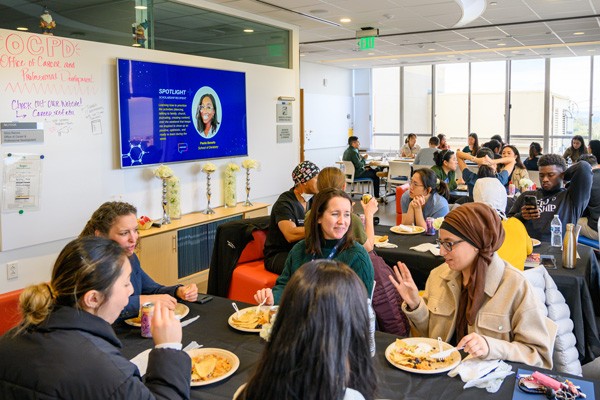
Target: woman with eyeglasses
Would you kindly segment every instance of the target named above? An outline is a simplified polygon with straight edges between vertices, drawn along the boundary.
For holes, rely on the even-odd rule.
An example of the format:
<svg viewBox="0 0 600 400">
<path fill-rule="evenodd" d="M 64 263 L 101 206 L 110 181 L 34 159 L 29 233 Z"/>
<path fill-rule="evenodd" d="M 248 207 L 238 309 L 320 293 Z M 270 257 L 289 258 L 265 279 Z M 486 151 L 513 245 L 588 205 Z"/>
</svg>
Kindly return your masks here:
<svg viewBox="0 0 600 400">
<path fill-rule="evenodd" d="M 440 253 L 446 262 L 430 272 L 423 297 L 419 296 L 418 290 L 407 267 L 401 263 L 394 267 L 394 276 L 389 278 L 404 300 L 402 307 L 418 336 L 434 338 L 438 337 L 475 357 L 483 359 L 499 359 L 524 363 L 535 367 L 552 368 L 552 355 L 557 325 L 545 317 L 545 309 L 531 285 L 521 273 L 499 257 L 496 252 L 504 241 L 505 234 L 500 218 L 492 208 L 480 203 L 468 203 L 452 210 L 446 217 L 440 229 Z"/>
<path fill-rule="evenodd" d="M 424 168 L 415 171 L 410 181 L 409 190 L 403 193 L 401 198 L 402 218 L 402 223 L 406 225 L 414 224 L 426 229 L 426 219 L 430 217 L 437 218 L 445 216 L 449 210 L 448 202 L 449 192 L 447 184 L 445 182 L 438 180 L 435 172 L 428 168 Z"/>
<path fill-rule="evenodd" d="M 200 134 L 206 138 L 214 136 L 219 125 L 215 99 L 211 94 L 207 93 L 202 96 L 199 103 L 196 115 L 197 125 L 198 130 L 202 133 Z"/>
</svg>

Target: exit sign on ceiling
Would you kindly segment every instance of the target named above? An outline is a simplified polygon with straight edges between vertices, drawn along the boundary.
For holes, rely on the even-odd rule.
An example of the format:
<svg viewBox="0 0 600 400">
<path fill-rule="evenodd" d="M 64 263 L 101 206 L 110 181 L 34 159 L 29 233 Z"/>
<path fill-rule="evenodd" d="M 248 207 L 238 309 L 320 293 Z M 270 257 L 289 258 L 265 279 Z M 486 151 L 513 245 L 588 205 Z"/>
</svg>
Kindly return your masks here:
<svg viewBox="0 0 600 400">
<path fill-rule="evenodd" d="M 361 50 L 373 49 L 374 47 L 374 41 L 375 37 L 362 37 L 364 38 L 360 38 L 360 40 L 359 45 Z"/>
</svg>

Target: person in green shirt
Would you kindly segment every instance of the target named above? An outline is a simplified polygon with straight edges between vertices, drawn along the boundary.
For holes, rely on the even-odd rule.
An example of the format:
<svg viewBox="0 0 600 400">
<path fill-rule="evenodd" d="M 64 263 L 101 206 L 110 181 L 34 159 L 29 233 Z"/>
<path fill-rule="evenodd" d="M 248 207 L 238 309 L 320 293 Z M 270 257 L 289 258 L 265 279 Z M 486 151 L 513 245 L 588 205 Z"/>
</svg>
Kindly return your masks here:
<svg viewBox="0 0 600 400">
<path fill-rule="evenodd" d="M 352 230 L 352 201 L 348 194 L 339 189 L 327 188 L 316 195 L 313 205 L 311 214 L 305 225 L 309 230 L 308 239 L 299 241 L 292 249 L 287 258 L 284 269 L 273 288 L 260 289 L 254 297 L 258 304 L 264 301 L 266 305 L 277 304 L 286 285 L 294 273 L 303 265 L 315 259 L 327 259 L 339 261 L 347 265 L 358 275 L 365 287 L 367 294 L 371 294 L 373 290 L 374 272 L 373 265 L 369 256 L 365 249 L 353 239 Z"/>
<path fill-rule="evenodd" d="M 358 150 L 361 145 L 357 136 L 352 136 L 348 138 L 348 143 L 349 147 L 345 150 L 342 157 L 343 161 L 349 161 L 353 163 L 355 171 L 354 178 L 366 178 L 373 181 L 374 191 L 374 196 L 379 200 L 380 196 L 379 191 L 380 183 L 380 179 L 377 171 L 366 166 L 365 159 L 368 155 L 361 156 Z"/>
<path fill-rule="evenodd" d="M 371 198 L 367 203 L 360 201 L 365 215 L 365 224 L 357 214 L 352 213 L 352 233 L 355 240 L 364 247 L 367 252 L 373 251 L 374 245 L 374 225 L 373 218 L 378 209 L 378 204 L 375 198 Z M 336 188 L 345 191 L 346 185 L 344 173 L 338 168 L 334 167 L 326 167 L 320 171 L 317 180 L 317 186 L 318 192 L 322 191 L 328 188 Z M 308 221 L 310 210 L 305 214 L 305 220 Z M 307 228 L 306 233 L 308 238 L 309 231 Z"/>
<path fill-rule="evenodd" d="M 455 178 L 455 171 L 458 166 L 456 155 L 452 150 L 442 150 L 434 153 L 434 159 L 436 164 L 432 168 L 439 180 L 448 184 L 449 191 L 456 190 L 458 184 L 463 184 L 464 182 L 461 178 L 457 181 Z"/>
</svg>

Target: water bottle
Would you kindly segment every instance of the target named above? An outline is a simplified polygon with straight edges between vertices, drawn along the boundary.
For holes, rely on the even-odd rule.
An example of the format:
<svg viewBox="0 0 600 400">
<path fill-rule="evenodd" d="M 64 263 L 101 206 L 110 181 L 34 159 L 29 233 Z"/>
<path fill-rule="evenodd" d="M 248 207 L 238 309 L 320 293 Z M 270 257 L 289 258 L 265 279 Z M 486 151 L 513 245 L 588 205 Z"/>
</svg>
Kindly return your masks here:
<svg viewBox="0 0 600 400">
<path fill-rule="evenodd" d="M 375 341 L 375 326 L 376 316 L 371 304 L 371 299 L 367 299 L 368 304 L 369 322 L 369 334 L 370 332 L 369 341 L 369 345 L 371 356 L 372 357 L 376 356 L 375 355 L 376 346 Z"/>
<path fill-rule="evenodd" d="M 572 165 L 572 160 L 569 156 L 567 159 L 567 166 L 569 169 Z"/>
<path fill-rule="evenodd" d="M 556 214 L 551 222 L 551 245 L 554 247 L 562 247 L 562 224 L 558 215 Z"/>
</svg>

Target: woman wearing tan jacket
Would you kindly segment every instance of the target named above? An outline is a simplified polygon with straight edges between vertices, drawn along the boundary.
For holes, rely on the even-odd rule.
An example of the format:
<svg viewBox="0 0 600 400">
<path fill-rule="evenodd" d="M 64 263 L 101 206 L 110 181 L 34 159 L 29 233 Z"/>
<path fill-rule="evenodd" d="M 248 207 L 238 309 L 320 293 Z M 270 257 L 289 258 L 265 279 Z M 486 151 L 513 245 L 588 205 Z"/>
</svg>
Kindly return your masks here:
<svg viewBox="0 0 600 400">
<path fill-rule="evenodd" d="M 389 277 L 405 301 L 402 307 L 418 335 L 433 338 L 439 337 L 474 357 L 520 362 L 537 367 L 552 368 L 552 355 L 557 325 L 545 317 L 544 307 L 529 283 L 520 272 L 501 259 L 496 253 L 504 240 L 504 230 L 496 212 L 486 205 L 478 203 L 468 203 L 452 210 L 446 217 L 440 229 L 440 252 L 446 262 L 432 271 L 428 279 L 423 297 L 419 297 L 418 291 L 407 267 L 401 263 L 395 268 L 395 277 Z"/>
</svg>

